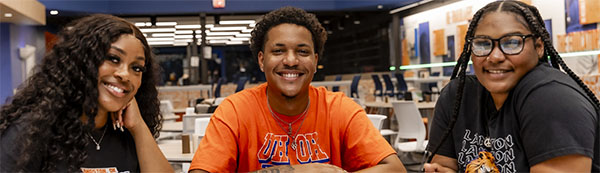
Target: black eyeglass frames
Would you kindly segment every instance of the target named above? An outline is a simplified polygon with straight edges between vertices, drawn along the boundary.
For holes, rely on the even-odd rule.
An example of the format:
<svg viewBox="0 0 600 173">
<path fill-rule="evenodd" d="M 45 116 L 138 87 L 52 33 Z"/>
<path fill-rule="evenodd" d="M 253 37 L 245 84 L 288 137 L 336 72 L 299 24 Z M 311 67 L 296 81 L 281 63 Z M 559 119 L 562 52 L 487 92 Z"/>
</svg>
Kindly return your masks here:
<svg viewBox="0 0 600 173">
<path fill-rule="evenodd" d="M 484 36 L 477 36 L 470 39 L 471 44 L 472 48 L 472 53 L 476 56 L 487 56 L 491 53 L 494 48 L 496 42 L 498 42 L 499 47 L 502 52 L 507 55 L 513 55 L 521 53 L 523 49 L 525 40 L 526 38 L 536 36 L 533 34 L 524 35 L 518 34 L 513 34 L 507 35 L 501 37 L 497 39 L 492 39 L 488 37 Z"/>
</svg>

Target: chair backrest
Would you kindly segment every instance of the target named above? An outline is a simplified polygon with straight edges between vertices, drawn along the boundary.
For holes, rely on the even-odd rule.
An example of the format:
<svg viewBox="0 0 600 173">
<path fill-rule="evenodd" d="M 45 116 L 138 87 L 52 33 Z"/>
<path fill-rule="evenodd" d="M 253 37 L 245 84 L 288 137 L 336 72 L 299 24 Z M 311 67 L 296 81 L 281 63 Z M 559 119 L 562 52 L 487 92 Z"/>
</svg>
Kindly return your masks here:
<svg viewBox="0 0 600 173">
<path fill-rule="evenodd" d="M 375 86 L 374 96 L 383 96 L 383 87 L 379 77 L 377 74 L 372 74 L 372 78 Z"/>
<path fill-rule="evenodd" d="M 384 120 L 388 117 L 384 115 L 374 114 L 367 114 L 368 117 L 375 127 L 379 130 L 381 130 L 383 125 Z"/>
<path fill-rule="evenodd" d="M 196 134 L 200 136 L 204 136 L 205 135 L 206 129 L 210 121 L 210 117 L 200 117 L 195 119 L 194 134 Z"/>
<path fill-rule="evenodd" d="M 235 91 L 236 93 L 243 90 L 247 81 L 248 81 L 248 77 L 240 77 L 238 80 L 236 89 Z"/>
<path fill-rule="evenodd" d="M 210 108 L 210 105 L 206 104 L 196 104 L 195 109 L 196 107 L 196 113 L 207 113 L 209 108 Z"/>
<path fill-rule="evenodd" d="M 351 96 L 349 97 L 358 98 L 359 98 L 358 90 L 358 86 L 361 76 L 362 75 L 355 75 L 353 78 L 351 85 Z"/>
<path fill-rule="evenodd" d="M 333 86 L 332 88 L 332 92 L 338 92 L 339 90 L 339 86 Z M 342 77 L 341 75 L 337 75 L 335 79 L 335 81 L 341 81 Z"/>
<path fill-rule="evenodd" d="M 221 88 L 222 84 L 226 83 L 226 79 L 224 78 L 219 78 L 216 86 L 214 92 L 214 97 L 217 98 L 221 96 Z"/>
<path fill-rule="evenodd" d="M 212 105 L 215 106 L 219 105 L 222 101 L 225 101 L 223 100 L 227 97 L 218 97 L 220 98 L 215 98 L 215 99 Z"/>
<path fill-rule="evenodd" d="M 183 125 L 182 124 L 183 129 L 182 133 L 185 134 L 191 134 L 195 132 L 194 127 L 195 129 L 195 125 L 196 119 L 200 118 L 204 118 L 206 117 L 211 118 L 209 117 L 213 114 L 187 114 L 182 117 L 182 121 Z"/>
<path fill-rule="evenodd" d="M 399 139 L 416 139 L 417 143 L 418 149 L 424 149 L 423 143 L 425 139 L 426 135 L 426 129 L 420 113 L 414 101 L 392 101 L 393 110 L 397 120 L 398 124 L 398 132 L 397 137 L 395 141 L 399 141 Z"/>
<path fill-rule="evenodd" d="M 383 74 L 382 76 L 384 80 L 386 88 L 385 89 L 385 94 L 391 97 L 393 97 L 395 95 L 394 92 L 394 85 L 389 75 L 387 74 Z"/>
<path fill-rule="evenodd" d="M 174 110 L 172 103 L 170 100 L 162 100 L 161 99 L 159 108 L 161 112 L 161 113 L 163 116 L 173 114 L 173 110 Z"/>
<path fill-rule="evenodd" d="M 404 78 L 404 75 L 401 73 L 396 73 L 395 76 L 397 80 L 397 87 L 399 91 L 407 91 L 407 86 L 406 82 Z"/>
</svg>

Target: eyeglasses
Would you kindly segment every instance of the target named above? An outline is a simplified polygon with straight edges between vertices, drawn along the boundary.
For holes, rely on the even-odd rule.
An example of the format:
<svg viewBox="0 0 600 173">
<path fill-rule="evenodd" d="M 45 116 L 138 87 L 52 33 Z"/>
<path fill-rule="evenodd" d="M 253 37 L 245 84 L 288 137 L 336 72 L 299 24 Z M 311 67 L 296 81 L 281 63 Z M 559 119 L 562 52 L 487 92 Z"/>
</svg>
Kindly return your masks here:
<svg viewBox="0 0 600 173">
<path fill-rule="evenodd" d="M 506 35 L 501 37 L 497 39 L 492 39 L 488 37 L 484 36 L 478 36 L 470 39 L 471 44 L 472 48 L 472 53 L 476 56 L 487 56 L 491 53 L 495 46 L 495 42 L 499 43 L 500 50 L 507 55 L 515 55 L 521 53 L 523 49 L 525 40 L 526 38 L 536 36 L 533 34 L 524 35 L 518 34 L 513 34 L 511 35 Z"/>
</svg>

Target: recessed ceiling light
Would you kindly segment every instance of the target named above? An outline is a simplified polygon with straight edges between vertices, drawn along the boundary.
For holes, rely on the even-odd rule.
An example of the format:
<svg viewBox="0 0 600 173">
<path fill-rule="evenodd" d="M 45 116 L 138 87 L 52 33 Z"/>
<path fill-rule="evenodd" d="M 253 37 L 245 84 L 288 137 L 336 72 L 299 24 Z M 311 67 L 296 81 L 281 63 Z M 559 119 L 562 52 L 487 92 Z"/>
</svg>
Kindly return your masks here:
<svg viewBox="0 0 600 173">
<path fill-rule="evenodd" d="M 13 16 L 13 14 L 11 13 L 6 13 L 5 12 L 4 17 L 8 17 L 9 18 Z"/>
<path fill-rule="evenodd" d="M 56 10 L 51 10 L 50 13 L 52 15 L 58 15 L 58 11 Z"/>
<path fill-rule="evenodd" d="M 382 9 L 383 7 L 383 5 L 377 5 L 377 9 Z"/>
<path fill-rule="evenodd" d="M 356 25 L 360 24 L 360 21 L 359 20 L 355 20 L 354 23 L 354 24 L 358 24 Z"/>
</svg>

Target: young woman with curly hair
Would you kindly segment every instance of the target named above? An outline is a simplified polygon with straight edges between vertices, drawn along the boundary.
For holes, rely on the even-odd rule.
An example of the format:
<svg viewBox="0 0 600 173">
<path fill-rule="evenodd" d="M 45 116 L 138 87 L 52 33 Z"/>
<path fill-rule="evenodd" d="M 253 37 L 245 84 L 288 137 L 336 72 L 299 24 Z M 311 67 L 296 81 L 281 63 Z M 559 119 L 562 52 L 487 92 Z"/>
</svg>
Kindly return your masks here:
<svg viewBox="0 0 600 173">
<path fill-rule="evenodd" d="M 430 164 L 425 164 L 425 172 L 596 172 L 600 171 L 599 104 L 598 99 L 582 81 L 566 65 L 552 45 L 551 37 L 544 26 L 544 22 L 536 7 L 517 1 L 495 1 L 478 10 L 473 17 L 466 35 L 463 51 L 454 70 L 451 82 L 444 88 L 435 108 L 435 115 L 432 124 L 428 149 L 433 157 Z M 467 76 L 465 72 L 471 59 L 476 76 Z"/>
<path fill-rule="evenodd" d="M 158 135 L 162 120 L 159 109 L 156 85 L 158 67 L 144 36 L 134 25 L 120 18 L 108 15 L 94 15 L 77 20 L 58 33 L 58 40 L 50 52 L 46 55 L 34 74 L 24 83 L 22 87 L 9 102 L 0 109 L 0 171 L 51 172 L 100 170 L 124 172 L 157 171 L 172 171 L 171 167 L 157 146 L 155 139 Z"/>
</svg>

